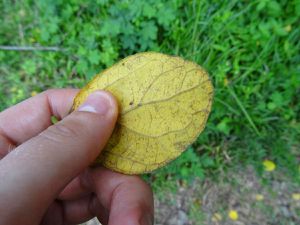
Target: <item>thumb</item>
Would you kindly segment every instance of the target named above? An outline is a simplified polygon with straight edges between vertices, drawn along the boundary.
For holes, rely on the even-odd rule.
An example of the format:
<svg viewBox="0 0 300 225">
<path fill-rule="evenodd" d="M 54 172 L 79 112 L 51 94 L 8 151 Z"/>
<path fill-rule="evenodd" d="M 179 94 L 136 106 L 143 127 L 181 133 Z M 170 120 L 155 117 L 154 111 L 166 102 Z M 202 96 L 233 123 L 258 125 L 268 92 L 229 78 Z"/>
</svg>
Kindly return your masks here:
<svg viewBox="0 0 300 225">
<path fill-rule="evenodd" d="M 66 184 L 77 175 L 95 159 L 105 145 L 113 130 L 117 117 L 117 104 L 114 98 L 106 92 L 102 91 L 97 91 L 92 93 L 78 110 L 72 113 L 56 124 L 50 127 L 35 137 L 19 146 L 0 161 L 0 212 L 12 210 L 5 215 L 12 213 L 13 218 L 17 217 L 26 221 L 26 218 L 32 221 L 32 215 L 36 215 L 40 219 L 49 205 Z"/>
</svg>

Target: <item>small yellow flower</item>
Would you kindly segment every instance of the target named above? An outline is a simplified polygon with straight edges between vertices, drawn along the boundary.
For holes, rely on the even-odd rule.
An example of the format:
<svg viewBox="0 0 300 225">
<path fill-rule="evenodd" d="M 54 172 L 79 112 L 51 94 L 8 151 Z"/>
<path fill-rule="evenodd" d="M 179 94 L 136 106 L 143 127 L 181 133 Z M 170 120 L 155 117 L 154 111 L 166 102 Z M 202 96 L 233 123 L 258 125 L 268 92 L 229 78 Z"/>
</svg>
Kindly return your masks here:
<svg viewBox="0 0 300 225">
<path fill-rule="evenodd" d="M 32 97 L 37 95 L 39 93 L 36 91 L 32 91 L 31 94 Z"/>
<path fill-rule="evenodd" d="M 293 193 L 292 196 L 293 200 L 298 201 L 300 201 L 300 193 Z"/>
<path fill-rule="evenodd" d="M 220 213 L 214 213 L 213 218 L 212 216 L 212 221 L 215 222 L 221 221 L 222 219 L 222 217 Z"/>
<path fill-rule="evenodd" d="M 230 210 L 228 214 L 228 215 L 230 219 L 235 221 L 239 219 L 238 218 L 239 216 L 237 211 L 235 210 Z"/>
<path fill-rule="evenodd" d="M 227 78 L 228 77 L 225 77 L 223 82 L 224 84 L 224 86 L 228 86 L 229 82 Z"/>
<path fill-rule="evenodd" d="M 261 194 L 256 194 L 255 197 L 256 201 L 262 201 L 264 198 L 265 197 Z"/>
<path fill-rule="evenodd" d="M 265 171 L 269 171 L 270 172 L 274 170 L 275 170 L 276 166 L 276 164 L 272 161 L 268 160 L 264 160 L 263 163 L 263 164 Z"/>
<path fill-rule="evenodd" d="M 285 27 L 284 28 L 286 32 L 290 32 L 292 30 L 292 26 L 290 25 L 288 25 Z"/>
</svg>

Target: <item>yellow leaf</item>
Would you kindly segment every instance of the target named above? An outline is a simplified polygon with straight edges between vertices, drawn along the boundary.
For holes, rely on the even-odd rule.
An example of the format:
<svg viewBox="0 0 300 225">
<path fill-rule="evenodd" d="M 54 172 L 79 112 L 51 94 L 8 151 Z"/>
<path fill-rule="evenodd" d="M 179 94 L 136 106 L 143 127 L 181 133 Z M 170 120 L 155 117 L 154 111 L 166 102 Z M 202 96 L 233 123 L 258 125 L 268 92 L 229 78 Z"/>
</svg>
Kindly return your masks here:
<svg viewBox="0 0 300 225">
<path fill-rule="evenodd" d="M 151 52 L 129 56 L 113 66 L 97 75 L 79 92 L 74 101 L 73 110 L 83 103 L 91 92 L 101 89 L 111 92 L 119 102 L 120 112 L 116 127 L 105 149 L 97 159 L 97 163 L 101 163 L 106 167 L 116 171 L 128 174 L 138 174 L 148 172 L 164 165 L 177 157 L 193 142 L 204 129 L 211 107 L 213 95 L 213 87 L 208 75 L 201 67 L 194 63 L 182 59 L 182 58 Z"/>
<path fill-rule="evenodd" d="M 255 197 L 256 201 L 262 201 L 264 198 L 265 197 L 261 194 L 256 194 Z"/>
<path fill-rule="evenodd" d="M 238 216 L 239 218 L 238 213 L 236 210 L 230 210 L 228 215 L 230 219 L 235 221 L 238 220 Z"/>
<path fill-rule="evenodd" d="M 295 201 L 299 201 L 300 199 L 300 193 L 294 193 L 293 192 L 292 197 Z"/>
<path fill-rule="evenodd" d="M 265 170 L 270 172 L 274 170 L 275 170 L 276 166 L 276 164 L 272 161 L 268 160 L 264 160 L 263 162 L 264 168 Z"/>
<path fill-rule="evenodd" d="M 222 217 L 220 213 L 214 213 L 213 218 L 212 216 L 212 221 L 215 222 L 221 221 L 222 219 Z"/>
</svg>

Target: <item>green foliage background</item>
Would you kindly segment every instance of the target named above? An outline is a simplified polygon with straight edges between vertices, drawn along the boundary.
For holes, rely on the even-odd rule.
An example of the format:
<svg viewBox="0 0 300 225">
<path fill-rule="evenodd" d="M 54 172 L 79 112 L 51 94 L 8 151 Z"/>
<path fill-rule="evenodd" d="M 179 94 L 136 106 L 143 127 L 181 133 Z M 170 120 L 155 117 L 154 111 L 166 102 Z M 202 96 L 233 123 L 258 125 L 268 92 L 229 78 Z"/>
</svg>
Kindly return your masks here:
<svg viewBox="0 0 300 225">
<path fill-rule="evenodd" d="M 153 182 L 159 187 L 164 181 L 173 177 L 188 181 L 197 176 L 201 178 L 224 171 L 233 166 L 244 167 L 249 164 L 254 165 L 258 172 L 262 171 L 262 160 L 267 159 L 273 160 L 282 171 L 299 180 L 300 136 L 300 0 L 265 0 L 245 1 L 231 0 L 223 1 L 213 0 L 209 1 L 185 0 L 123 0 L 119 1 L 99 0 L 90 1 L 80 0 L 29 0 L 17 1 L 1 0 L 0 5 L 0 45 L 31 46 L 58 46 L 62 51 L 0 51 L 0 109 L 2 110 L 30 96 L 31 91 L 39 92 L 51 88 L 81 87 L 95 74 L 126 56 L 140 51 L 155 51 L 182 56 L 187 59 L 195 61 L 204 67 L 211 75 L 215 88 L 215 96 L 212 113 L 205 131 L 183 156 L 167 167 L 145 177 Z"/>
</svg>

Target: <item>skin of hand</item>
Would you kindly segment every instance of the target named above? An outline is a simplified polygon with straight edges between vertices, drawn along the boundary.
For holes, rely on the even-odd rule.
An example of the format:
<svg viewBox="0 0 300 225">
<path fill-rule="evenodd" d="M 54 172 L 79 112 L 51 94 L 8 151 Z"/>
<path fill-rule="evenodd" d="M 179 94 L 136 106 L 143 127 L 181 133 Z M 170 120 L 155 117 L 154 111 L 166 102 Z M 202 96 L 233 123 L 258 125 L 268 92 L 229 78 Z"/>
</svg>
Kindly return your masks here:
<svg viewBox="0 0 300 225">
<path fill-rule="evenodd" d="M 69 114 L 74 97 L 78 91 L 73 89 L 47 90 L 0 113 L 0 224 L 29 224 L 49 224 L 53 225 L 82 223 L 96 216 L 103 225 L 153 225 L 153 196 L 150 187 L 137 176 L 132 176 L 120 174 L 101 167 L 90 168 L 89 166 L 98 155 L 104 147 L 112 132 L 117 119 L 118 111 L 117 102 L 111 94 L 103 91 L 97 91 L 92 93 L 78 110 Z M 50 124 L 52 114 L 61 120 L 54 125 Z"/>
</svg>

